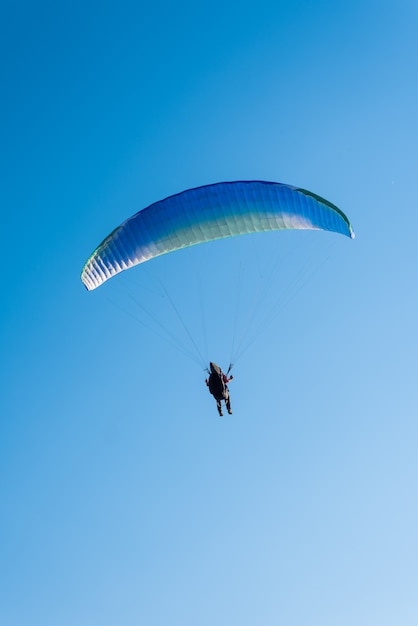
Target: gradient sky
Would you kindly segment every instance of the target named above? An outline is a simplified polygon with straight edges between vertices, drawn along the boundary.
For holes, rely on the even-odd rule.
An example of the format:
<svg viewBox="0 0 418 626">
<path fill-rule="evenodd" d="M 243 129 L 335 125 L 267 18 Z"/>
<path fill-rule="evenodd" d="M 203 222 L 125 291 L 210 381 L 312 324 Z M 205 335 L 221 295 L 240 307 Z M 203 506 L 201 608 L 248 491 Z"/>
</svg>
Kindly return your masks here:
<svg viewBox="0 0 418 626">
<path fill-rule="evenodd" d="M 1 84 L 1 254 L 0 589 L 0 622 L 8 626 L 215 625 L 410 626 L 418 623 L 417 386 L 416 378 L 417 296 L 416 208 L 418 8 L 413 0 L 289 1 L 171 3 L 157 0 L 146 7 L 134 2 L 5 2 L 0 10 Z M 327 198 L 348 214 L 357 236 L 354 241 L 332 234 L 314 233 L 318 238 L 269 236 L 203 246 L 167 257 L 114 279 L 90 294 L 80 282 L 81 266 L 95 247 L 119 222 L 158 199 L 197 185 L 236 179 L 272 180 L 300 186 Z M 153 301 L 154 312 L 178 335 L 175 316 L 154 286 L 164 280 L 206 357 L 227 367 L 241 260 L 250 258 L 254 260 L 243 281 L 244 298 L 255 300 L 262 263 L 280 261 L 269 291 L 275 297 L 294 289 L 268 327 L 262 328 L 272 302 L 263 300 L 252 331 L 261 331 L 235 366 L 231 392 L 234 414 L 220 419 L 204 384 L 202 367 L 141 325 L 141 313 L 126 314 L 121 302 L 133 289 L 138 303 Z M 212 260 L 225 272 L 222 287 L 213 279 Z M 295 278 L 299 267 L 309 267 L 299 287 Z M 211 332 L 199 336 L 197 324 Z"/>
</svg>

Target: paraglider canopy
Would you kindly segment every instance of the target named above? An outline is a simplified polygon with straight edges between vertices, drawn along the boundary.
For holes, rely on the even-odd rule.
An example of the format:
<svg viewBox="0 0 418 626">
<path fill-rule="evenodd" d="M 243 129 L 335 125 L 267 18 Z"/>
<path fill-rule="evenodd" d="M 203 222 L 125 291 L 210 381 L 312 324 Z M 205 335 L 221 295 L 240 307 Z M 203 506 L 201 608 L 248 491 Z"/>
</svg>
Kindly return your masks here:
<svg viewBox="0 0 418 626">
<path fill-rule="evenodd" d="M 155 203 L 135 214 L 120 225 L 96 248 L 83 267 L 81 279 L 88 290 L 93 290 L 118 273 L 163 254 L 190 246 L 223 238 L 252 233 L 286 229 L 304 229 L 333 231 L 353 238 L 354 234 L 349 220 L 341 210 L 326 200 L 304 189 L 279 183 L 259 181 L 240 181 L 213 184 L 188 190 Z"/>
</svg>

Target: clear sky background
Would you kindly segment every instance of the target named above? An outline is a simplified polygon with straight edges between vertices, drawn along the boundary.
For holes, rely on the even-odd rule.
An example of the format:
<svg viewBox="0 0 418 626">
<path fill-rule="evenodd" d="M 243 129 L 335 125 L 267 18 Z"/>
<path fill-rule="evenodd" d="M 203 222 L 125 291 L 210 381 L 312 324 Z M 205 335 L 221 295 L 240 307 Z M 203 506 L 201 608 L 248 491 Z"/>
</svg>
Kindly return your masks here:
<svg viewBox="0 0 418 626">
<path fill-rule="evenodd" d="M 215 625 L 412 626 L 418 623 L 417 311 L 417 110 L 418 8 L 414 0 L 288 1 L 119 2 L 5 2 L 1 9 L 1 219 L 0 623 L 8 626 Z M 80 281 L 81 266 L 98 243 L 125 218 L 161 198 L 198 185 L 236 179 L 273 180 L 305 187 L 335 203 L 349 216 L 357 236 L 354 241 L 334 234 L 277 233 L 272 237 L 241 238 L 240 247 L 222 242 L 171 255 L 125 274 L 89 294 Z M 257 268 L 285 250 L 268 292 L 278 298 L 291 289 L 269 327 L 263 321 L 273 305 L 262 299 L 252 331 L 263 330 L 235 365 L 231 393 L 234 414 L 220 419 L 204 384 L 203 367 L 139 323 L 143 312 L 125 313 L 120 300 L 133 290 L 141 305 L 154 297 L 153 311 L 180 337 L 172 307 L 141 280 L 165 281 L 186 324 L 195 332 L 204 357 L 228 367 L 237 259 L 253 259 Z M 257 300 L 258 279 L 252 267 L 242 285 L 247 298 Z M 213 278 L 213 258 L 226 276 L 221 286 Z M 217 319 L 215 332 L 199 334 L 193 326 L 198 319 L 206 330 Z M 308 269 L 299 288 L 294 277 L 297 264 Z"/>
</svg>

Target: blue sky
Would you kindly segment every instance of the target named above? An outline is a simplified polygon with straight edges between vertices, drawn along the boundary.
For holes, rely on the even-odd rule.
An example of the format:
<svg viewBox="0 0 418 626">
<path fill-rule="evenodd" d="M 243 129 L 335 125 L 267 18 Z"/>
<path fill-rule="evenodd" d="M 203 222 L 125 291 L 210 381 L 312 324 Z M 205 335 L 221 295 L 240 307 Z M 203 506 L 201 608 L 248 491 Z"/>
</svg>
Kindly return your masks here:
<svg viewBox="0 0 418 626">
<path fill-rule="evenodd" d="M 186 3 L 153 2 L 150 8 L 124 2 L 4 2 L 1 11 L 1 188 L 2 192 L 0 354 L 2 400 L 0 443 L 0 621 L 8 626 L 140 624 L 225 625 L 411 625 L 417 623 L 418 539 L 417 475 L 416 296 L 416 192 L 418 10 L 413 0 L 334 2 L 202 2 L 192 8 Z M 128 216 L 158 199 L 201 184 L 238 179 L 273 180 L 302 186 L 324 196 L 348 214 L 357 236 L 354 241 L 333 235 L 280 239 L 280 263 L 269 295 L 279 300 L 295 282 L 297 266 L 313 268 L 235 365 L 231 392 L 234 414 L 219 420 L 200 366 L 141 325 L 137 308 L 127 315 L 120 305 L 133 288 L 139 301 L 153 299 L 149 287 L 164 277 L 189 327 L 208 325 L 207 337 L 195 332 L 206 356 L 227 366 L 240 257 L 246 259 L 245 246 L 258 250 L 245 287 L 246 298 L 255 298 L 261 264 L 275 258 L 280 235 L 226 245 L 220 242 L 161 259 L 142 274 L 138 268 L 96 291 L 88 294 L 79 279 L 82 264 L 103 237 Z M 152 309 L 177 334 L 176 317 L 157 293 Z M 208 271 L 215 256 L 227 280 L 221 290 Z M 261 302 L 255 332 L 271 305 Z M 216 320 L 218 332 L 210 334 L 208 320 Z"/>
</svg>

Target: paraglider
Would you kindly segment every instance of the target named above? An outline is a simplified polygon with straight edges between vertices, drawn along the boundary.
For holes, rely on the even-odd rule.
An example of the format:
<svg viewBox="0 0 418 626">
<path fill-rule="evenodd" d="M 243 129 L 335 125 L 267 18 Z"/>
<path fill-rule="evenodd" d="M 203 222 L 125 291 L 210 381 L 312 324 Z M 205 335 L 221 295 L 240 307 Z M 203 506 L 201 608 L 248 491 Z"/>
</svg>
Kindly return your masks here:
<svg viewBox="0 0 418 626">
<path fill-rule="evenodd" d="M 210 392 L 216 400 L 219 416 L 223 416 L 222 407 L 222 401 L 225 401 L 228 414 L 232 414 L 229 391 L 227 384 L 234 378 L 232 374 L 228 379 L 228 374 L 224 374 L 219 366 L 212 362 L 210 362 L 210 370 L 209 377 L 204 381 L 208 387 Z"/>
<path fill-rule="evenodd" d="M 298 187 L 273 182 L 257 181 L 237 181 L 216 183 L 184 191 L 150 205 L 129 218 L 109 234 L 88 258 L 82 269 L 81 279 L 87 290 L 93 290 L 117 274 L 162 255 L 195 245 L 240 235 L 280 230 L 318 230 L 331 231 L 354 239 L 354 232 L 346 215 L 337 207 L 314 193 Z M 228 378 L 216 364 L 211 361 L 209 377 L 206 381 L 210 392 L 216 399 L 218 411 L 222 416 L 222 401 L 225 402 L 228 413 L 232 413 L 227 383 L 234 377 Z M 195 344 L 185 324 L 180 320 L 195 349 Z M 178 317 L 179 313 L 172 303 Z"/>
</svg>

